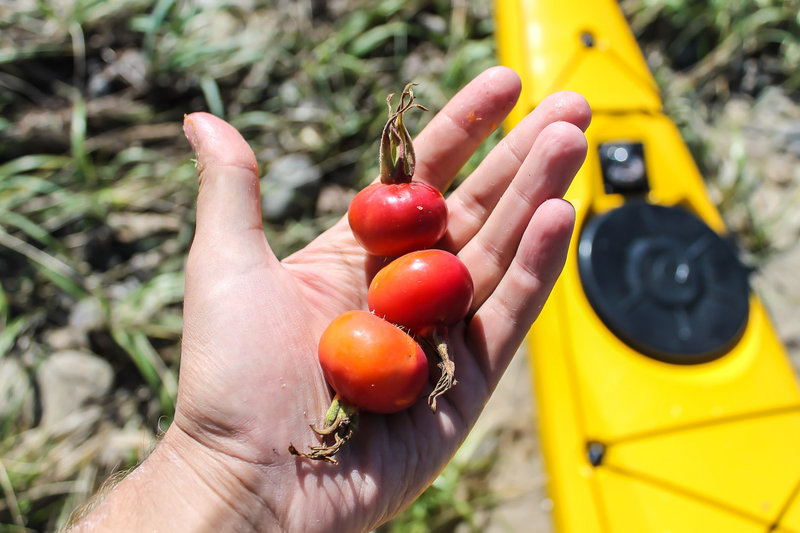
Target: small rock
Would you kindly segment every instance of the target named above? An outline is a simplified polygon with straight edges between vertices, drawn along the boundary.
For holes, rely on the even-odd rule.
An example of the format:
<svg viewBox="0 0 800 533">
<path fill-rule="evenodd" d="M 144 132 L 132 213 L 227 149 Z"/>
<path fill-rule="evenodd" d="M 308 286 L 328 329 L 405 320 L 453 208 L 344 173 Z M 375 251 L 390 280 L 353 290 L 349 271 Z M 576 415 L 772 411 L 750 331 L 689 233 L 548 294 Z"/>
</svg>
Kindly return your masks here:
<svg viewBox="0 0 800 533">
<path fill-rule="evenodd" d="M 283 82 L 278 88 L 278 94 L 283 105 L 288 106 L 295 106 L 299 104 L 303 96 L 302 92 L 298 85 L 297 80 L 290 78 Z"/>
<path fill-rule="evenodd" d="M 796 283 L 797 273 L 797 266 L 800 262 L 800 246 L 796 246 L 771 258 L 760 267 L 753 279 L 754 288 L 762 298 L 780 338 L 787 350 L 796 370 L 800 374 L 800 323 L 796 319 L 797 302 L 800 301 L 800 286 Z"/>
<path fill-rule="evenodd" d="M 322 188 L 318 197 L 316 207 L 316 211 L 318 215 L 327 214 L 342 214 L 347 212 L 350 203 L 356 193 L 354 190 L 335 184 L 331 184 Z"/>
<path fill-rule="evenodd" d="M 120 242 L 128 243 L 143 239 L 155 234 L 166 233 L 176 233 L 181 230 L 183 222 L 179 216 L 175 214 L 149 213 L 129 212 L 111 212 L 106 218 L 106 222 L 114 231 Z"/>
<path fill-rule="evenodd" d="M 52 350 L 64 350 L 80 348 L 87 346 L 87 340 L 84 334 L 67 326 L 60 328 L 53 328 L 48 330 L 43 333 L 43 340 Z"/>
<path fill-rule="evenodd" d="M 298 217 L 313 210 L 321 183 L 321 171 L 308 156 L 301 154 L 290 154 L 276 159 L 271 165 L 269 170 L 262 181 L 262 189 L 263 193 L 262 206 L 264 215 L 267 220 L 277 222 Z"/>
<path fill-rule="evenodd" d="M 68 320 L 69 326 L 85 334 L 95 329 L 103 327 L 105 320 L 103 311 L 101 306 L 97 299 L 93 298 L 84 298 L 73 305 Z"/>
<path fill-rule="evenodd" d="M 79 349 L 89 347 L 89 333 L 103 327 L 106 320 L 101 306 L 95 298 L 86 298 L 73 304 L 71 308 L 67 323 L 64 327 L 47 329 L 44 333 L 44 342 L 56 351 Z"/>
<path fill-rule="evenodd" d="M 36 376 L 39 387 L 42 407 L 42 425 L 47 426 L 55 423 L 92 402 L 102 399 L 110 390 L 114 377 L 112 368 L 107 361 L 89 353 L 75 350 L 68 350 L 54 353 L 41 364 L 37 371 Z"/>
<path fill-rule="evenodd" d="M 21 429 L 27 429 L 33 425 L 34 417 L 34 392 L 27 373 L 18 361 L 10 357 L 0 358 L 0 420 L 11 420 L 15 426 Z"/>
<path fill-rule="evenodd" d="M 785 132 L 786 143 L 786 147 L 787 151 L 800 158 L 800 125 L 793 125 L 790 130 Z"/>
</svg>

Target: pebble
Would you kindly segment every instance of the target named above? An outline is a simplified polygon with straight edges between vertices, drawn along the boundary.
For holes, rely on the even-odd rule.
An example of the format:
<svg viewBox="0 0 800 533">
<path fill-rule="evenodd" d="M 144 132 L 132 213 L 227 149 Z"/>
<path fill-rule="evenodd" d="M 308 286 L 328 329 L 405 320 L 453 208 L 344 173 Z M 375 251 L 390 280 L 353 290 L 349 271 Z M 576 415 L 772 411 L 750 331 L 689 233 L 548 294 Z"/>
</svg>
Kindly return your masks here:
<svg viewBox="0 0 800 533">
<path fill-rule="evenodd" d="M 114 374 L 111 365 L 102 358 L 87 352 L 76 350 L 65 350 L 54 353 L 44 360 L 37 370 L 36 377 L 40 392 L 42 411 L 42 419 L 41 424 L 45 426 L 54 424 L 71 414 L 86 407 L 92 403 L 101 401 L 110 390 L 113 382 Z"/>
<path fill-rule="evenodd" d="M 322 175 L 320 170 L 306 154 L 290 154 L 276 159 L 270 166 L 269 170 L 262 180 L 262 208 L 264 216 L 268 221 L 279 222 L 291 218 L 295 218 L 311 212 L 314 208 L 321 184 Z"/>
<path fill-rule="evenodd" d="M 34 391 L 27 372 L 17 360 L 11 357 L 0 358 L 0 420 L 9 420 L 20 429 L 26 429 L 34 425 L 35 409 L 34 411 L 35 401 Z"/>
</svg>

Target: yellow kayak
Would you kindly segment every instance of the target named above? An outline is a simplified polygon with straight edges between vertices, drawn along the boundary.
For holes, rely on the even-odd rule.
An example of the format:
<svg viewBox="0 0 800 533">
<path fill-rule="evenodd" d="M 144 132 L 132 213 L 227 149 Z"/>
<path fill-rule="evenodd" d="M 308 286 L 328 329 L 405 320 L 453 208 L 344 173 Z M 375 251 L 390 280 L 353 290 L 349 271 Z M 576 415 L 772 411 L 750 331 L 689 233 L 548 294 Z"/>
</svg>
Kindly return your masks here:
<svg viewBox="0 0 800 533">
<path fill-rule="evenodd" d="M 659 90 L 615 0 L 496 0 L 496 33 L 501 62 L 519 72 L 524 83 L 521 99 L 508 121 L 511 127 L 551 92 L 567 89 L 583 93 L 593 110 L 587 159 L 566 196 L 577 212 L 576 232 L 563 274 L 528 339 L 532 372 L 555 528 L 560 533 L 800 532 L 800 391 L 793 371 L 759 298 L 748 289 L 747 270 L 738 262 L 720 215 L 706 194 L 703 180 L 674 123 L 663 112 Z"/>
</svg>

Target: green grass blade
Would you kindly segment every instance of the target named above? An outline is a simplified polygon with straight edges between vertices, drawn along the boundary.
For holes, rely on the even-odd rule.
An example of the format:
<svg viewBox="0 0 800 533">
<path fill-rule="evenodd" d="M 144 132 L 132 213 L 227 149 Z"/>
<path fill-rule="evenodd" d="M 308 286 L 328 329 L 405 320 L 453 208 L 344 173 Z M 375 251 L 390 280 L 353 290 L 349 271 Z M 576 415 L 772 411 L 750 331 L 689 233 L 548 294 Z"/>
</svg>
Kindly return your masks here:
<svg viewBox="0 0 800 533">
<path fill-rule="evenodd" d="M 0 245 L 25 256 L 37 270 L 67 293 L 77 299 L 81 299 L 88 296 L 88 292 L 84 286 L 82 277 L 73 269 L 65 263 L 41 250 L 18 238 L 8 233 L 0 227 Z"/>
<path fill-rule="evenodd" d="M 86 141 L 87 129 L 87 104 L 85 99 L 76 93 L 73 99 L 73 106 L 70 129 L 70 137 L 71 153 L 76 166 L 76 171 L 81 181 L 89 185 L 93 185 L 95 176 L 90 156 L 87 151 Z"/>
<path fill-rule="evenodd" d="M 20 316 L 10 321 L 0 332 L 0 359 L 7 355 L 16 342 L 19 335 L 31 322 L 30 318 L 26 316 Z"/>
<path fill-rule="evenodd" d="M 145 31 L 144 44 L 144 51 L 148 59 L 151 60 L 155 50 L 156 39 L 158 32 L 162 27 L 169 11 L 175 3 L 175 0 L 158 0 L 151 14 L 146 20 L 144 31 Z"/>
<path fill-rule="evenodd" d="M 65 156 L 61 156 L 46 154 L 31 154 L 22 156 L 0 165 L 0 181 L 4 180 L 19 174 L 23 174 L 34 171 L 54 171 L 69 165 L 70 158 Z"/>
<path fill-rule="evenodd" d="M 206 101 L 210 113 L 220 118 L 224 118 L 224 106 L 219 88 L 214 79 L 205 76 L 200 82 L 200 86 Z"/>
<path fill-rule="evenodd" d="M 114 326 L 111 332 L 113 338 L 128 354 L 152 391 L 159 399 L 161 403 L 161 409 L 164 414 L 171 414 L 174 410 L 177 393 L 177 380 L 173 371 L 168 368 L 148 339 L 142 331 L 136 330 L 127 331 Z"/>
<path fill-rule="evenodd" d="M 10 316 L 9 300 L 5 291 L 0 284 L 0 327 L 5 327 L 9 320 Z"/>
<path fill-rule="evenodd" d="M 58 243 L 47 230 L 38 225 L 25 216 L 12 211 L 0 212 L 0 224 L 17 228 L 30 237 L 47 246 L 58 247 Z"/>
</svg>

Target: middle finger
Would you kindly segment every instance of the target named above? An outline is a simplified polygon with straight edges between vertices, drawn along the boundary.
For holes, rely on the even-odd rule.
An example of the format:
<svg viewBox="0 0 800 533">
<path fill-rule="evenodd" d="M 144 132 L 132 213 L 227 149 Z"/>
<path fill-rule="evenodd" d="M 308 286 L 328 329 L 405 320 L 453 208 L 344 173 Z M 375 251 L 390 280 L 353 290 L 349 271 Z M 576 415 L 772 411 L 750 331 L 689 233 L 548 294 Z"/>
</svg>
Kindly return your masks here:
<svg viewBox="0 0 800 533">
<path fill-rule="evenodd" d="M 448 199 L 448 231 L 441 246 L 454 252 L 461 249 L 482 227 L 523 164 L 540 133 L 550 124 L 561 121 L 573 124 L 584 131 L 588 126 L 591 118 L 591 111 L 585 99 L 579 94 L 565 91 L 549 96 L 531 113 L 522 120 L 491 152 L 467 180 L 454 191 Z"/>
<path fill-rule="evenodd" d="M 507 269 L 516 252 L 523 234 L 538 207 L 548 199 L 562 197 L 584 160 L 587 148 L 586 138 L 577 126 L 565 122 L 557 122 L 548 125 L 540 134 L 516 175 L 481 228 L 461 250 L 458 255 L 473 274 L 475 289 L 473 309 L 478 308 L 493 290 Z"/>
</svg>

